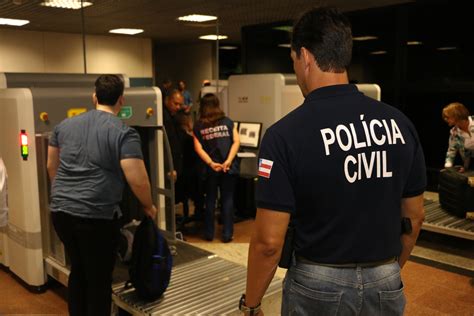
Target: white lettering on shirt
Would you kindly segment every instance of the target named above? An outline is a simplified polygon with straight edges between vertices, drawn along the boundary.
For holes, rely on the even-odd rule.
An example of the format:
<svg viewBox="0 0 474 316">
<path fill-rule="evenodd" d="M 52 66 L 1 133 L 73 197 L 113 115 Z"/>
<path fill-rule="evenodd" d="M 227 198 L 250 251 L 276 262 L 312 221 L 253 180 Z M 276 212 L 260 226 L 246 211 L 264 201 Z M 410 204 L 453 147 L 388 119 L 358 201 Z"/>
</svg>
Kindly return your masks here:
<svg viewBox="0 0 474 316">
<path fill-rule="evenodd" d="M 364 121 L 364 114 L 360 114 L 360 120 L 361 122 L 337 125 L 335 130 L 328 128 L 324 128 L 320 130 L 326 156 L 331 156 L 331 150 L 337 144 L 337 148 L 345 152 L 355 149 L 368 148 L 368 147 L 388 145 L 405 144 L 405 141 L 398 125 L 394 119 L 373 119 L 368 122 Z M 393 172 L 387 169 L 389 168 L 387 151 L 374 150 L 372 151 L 362 152 L 355 155 L 349 155 L 345 158 L 343 168 L 346 179 L 350 184 L 363 179 L 382 178 L 392 178 Z M 356 129 L 355 124 L 361 124 L 363 132 L 358 134 Z"/>
</svg>

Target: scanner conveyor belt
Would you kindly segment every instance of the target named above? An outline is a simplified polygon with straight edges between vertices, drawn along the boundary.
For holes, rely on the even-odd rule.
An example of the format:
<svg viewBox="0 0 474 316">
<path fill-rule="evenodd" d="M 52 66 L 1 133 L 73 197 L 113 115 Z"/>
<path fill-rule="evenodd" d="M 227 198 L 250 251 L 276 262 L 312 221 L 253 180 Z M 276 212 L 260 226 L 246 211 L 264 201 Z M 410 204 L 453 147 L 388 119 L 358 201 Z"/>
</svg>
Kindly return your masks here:
<svg viewBox="0 0 474 316">
<path fill-rule="evenodd" d="M 425 213 L 425 220 L 422 226 L 422 229 L 443 234 L 467 239 L 474 240 L 474 221 L 467 219 L 458 217 L 448 212 L 442 208 L 438 201 L 427 199 L 424 200 Z"/>
<path fill-rule="evenodd" d="M 176 266 L 173 270 L 169 287 L 161 298 L 152 302 L 147 302 L 140 299 L 133 288 L 129 289 L 124 289 L 124 283 L 113 285 L 113 299 L 115 304 L 133 315 L 240 315 L 241 313 L 238 309 L 238 304 L 241 294 L 245 292 L 246 280 L 246 267 L 220 258 L 215 255 L 195 260 L 188 263 Z M 265 304 L 265 299 L 280 295 L 282 280 L 276 276 L 272 281 L 261 304 Z"/>
</svg>

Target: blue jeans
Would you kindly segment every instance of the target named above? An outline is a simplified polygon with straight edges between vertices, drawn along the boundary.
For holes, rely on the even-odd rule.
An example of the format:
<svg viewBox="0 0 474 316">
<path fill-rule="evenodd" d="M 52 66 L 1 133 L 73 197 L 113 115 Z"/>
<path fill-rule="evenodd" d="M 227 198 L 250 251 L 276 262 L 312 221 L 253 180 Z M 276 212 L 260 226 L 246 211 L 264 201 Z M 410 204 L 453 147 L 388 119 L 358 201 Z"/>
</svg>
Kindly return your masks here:
<svg viewBox="0 0 474 316">
<path fill-rule="evenodd" d="M 220 173 L 212 172 L 206 180 L 206 199 L 205 222 L 205 235 L 206 239 L 213 239 L 214 235 L 214 217 L 218 186 L 220 187 L 221 205 L 221 214 L 223 226 L 223 232 L 222 236 L 223 240 L 227 240 L 233 237 L 233 222 L 234 204 L 233 200 L 235 183 L 235 176 L 226 173 L 218 172 Z"/>
<path fill-rule="evenodd" d="M 365 268 L 360 267 L 350 268 L 337 268 L 296 262 L 287 272 L 284 282 L 281 315 L 288 315 L 381 315 L 385 316 L 396 315 L 403 315 L 406 301 L 403 291 L 403 286 L 400 275 L 400 268 L 397 262 L 387 264 L 375 267 Z"/>
</svg>

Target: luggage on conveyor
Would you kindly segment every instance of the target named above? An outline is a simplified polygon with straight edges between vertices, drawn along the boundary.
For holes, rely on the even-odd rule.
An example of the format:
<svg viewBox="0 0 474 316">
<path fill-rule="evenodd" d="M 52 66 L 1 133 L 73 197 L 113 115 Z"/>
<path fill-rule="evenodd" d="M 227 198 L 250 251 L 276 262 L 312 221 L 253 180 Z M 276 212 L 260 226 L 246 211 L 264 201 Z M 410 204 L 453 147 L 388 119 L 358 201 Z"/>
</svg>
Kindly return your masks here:
<svg viewBox="0 0 474 316">
<path fill-rule="evenodd" d="M 439 175 L 439 201 L 443 209 L 457 216 L 464 218 L 466 217 L 466 212 L 474 211 L 474 171 L 469 170 L 462 173 L 454 168 L 448 168 L 441 171 Z"/>
</svg>

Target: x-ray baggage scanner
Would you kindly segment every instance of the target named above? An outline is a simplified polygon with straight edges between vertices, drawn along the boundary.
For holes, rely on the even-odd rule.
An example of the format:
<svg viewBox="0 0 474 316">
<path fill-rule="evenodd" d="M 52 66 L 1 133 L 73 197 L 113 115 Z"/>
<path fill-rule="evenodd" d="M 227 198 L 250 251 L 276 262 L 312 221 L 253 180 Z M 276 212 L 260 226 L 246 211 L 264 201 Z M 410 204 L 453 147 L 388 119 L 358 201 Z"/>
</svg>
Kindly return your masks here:
<svg viewBox="0 0 474 316">
<path fill-rule="evenodd" d="M 5 236 L 5 246 L 8 253 L 8 262 L 0 262 L 32 288 L 42 289 L 49 275 L 66 285 L 69 273 L 68 262 L 63 246 L 56 234 L 52 225 L 49 208 L 50 186 L 46 168 L 48 140 L 53 128 L 66 117 L 77 115 L 92 109 L 92 88 L 16 88 L 0 89 L 0 145 L 9 176 L 9 220 Z M 159 210 L 158 224 L 177 251 L 170 286 L 163 298 L 153 302 L 146 302 L 137 297 L 134 289 L 125 287 L 124 278 L 129 279 L 123 268 L 117 269 L 123 280 L 114 283 L 112 296 L 116 312 L 118 307 L 139 315 L 179 314 L 181 311 L 224 314 L 239 313 L 235 303 L 245 289 L 245 267 L 230 262 L 175 238 L 174 187 L 168 174 L 174 170 L 169 145 L 162 123 L 161 91 L 157 88 L 131 88 L 125 90 L 125 104 L 118 116 L 140 133 L 145 163 L 150 177 L 154 200 Z M 281 296 L 281 279 L 275 276 L 262 302 L 268 312 L 276 309 Z M 128 196 L 133 195 L 125 189 L 121 207 L 124 214 L 131 213 L 139 207 L 137 200 Z"/>
<path fill-rule="evenodd" d="M 5 245 L 9 258 L 4 264 L 27 284 L 33 287 L 41 286 L 45 283 L 47 274 L 66 284 L 68 272 L 66 258 L 62 244 L 56 235 L 51 223 L 49 207 L 50 185 L 46 168 L 48 140 L 53 128 L 64 119 L 93 109 L 92 100 L 92 90 L 88 88 L 21 88 L 17 89 L 0 89 L 0 144 L 5 164 L 9 174 L 8 192 L 9 204 L 9 217 Z M 174 208 L 171 213 L 167 210 L 173 203 L 170 186 L 170 181 L 164 176 L 170 163 L 163 148 L 167 140 L 163 131 L 158 128 L 162 123 L 161 91 L 157 88 L 131 88 L 125 90 L 125 103 L 118 116 L 131 126 L 137 129 L 141 137 L 145 160 L 150 177 L 155 202 L 159 208 L 159 226 L 174 236 Z"/>
<path fill-rule="evenodd" d="M 252 74 L 250 75 L 233 75 L 229 77 L 228 84 L 228 89 L 229 117 L 237 121 L 261 122 L 263 126 L 262 134 L 264 134 L 267 128 L 293 110 L 304 102 L 304 98 L 298 85 L 294 74 Z M 357 84 L 358 89 L 366 95 L 380 101 L 381 91 L 379 86 L 375 84 Z"/>
<path fill-rule="evenodd" d="M 41 87 L 94 87 L 94 83 L 98 76 L 97 74 L 80 74 L 58 73 L 0 73 L 0 89 L 9 88 L 18 88 Z M 126 88 L 130 87 L 130 81 L 128 76 L 124 74 L 117 74 L 123 81 Z"/>
<path fill-rule="evenodd" d="M 0 89 L 11 88 L 51 87 L 85 87 L 93 89 L 97 75 L 93 74 L 79 74 L 57 73 L 0 73 Z M 0 263 L 8 267 L 8 259 L 7 234 L 6 226 L 0 226 Z M 124 82 L 125 87 L 130 87 L 130 81 L 127 75 L 123 74 L 117 74 Z"/>
</svg>

